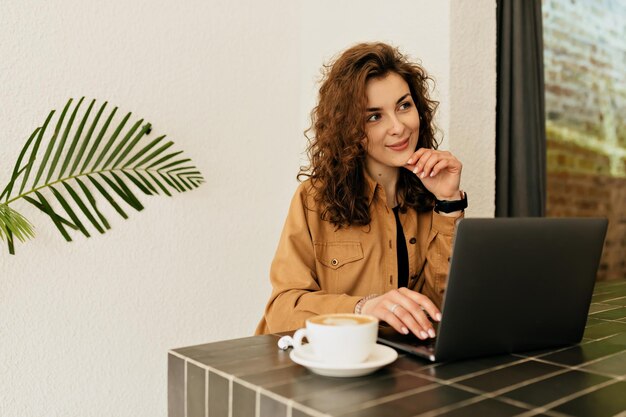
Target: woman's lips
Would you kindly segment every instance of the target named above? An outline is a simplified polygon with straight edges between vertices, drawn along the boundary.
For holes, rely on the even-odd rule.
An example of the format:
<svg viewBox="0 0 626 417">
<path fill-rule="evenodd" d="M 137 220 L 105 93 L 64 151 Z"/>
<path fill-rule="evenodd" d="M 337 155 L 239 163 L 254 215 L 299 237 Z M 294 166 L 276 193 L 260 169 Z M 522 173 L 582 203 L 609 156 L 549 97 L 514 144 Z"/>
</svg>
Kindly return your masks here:
<svg viewBox="0 0 626 417">
<path fill-rule="evenodd" d="M 392 145 L 387 145 L 388 148 L 394 151 L 403 151 L 408 148 L 409 142 L 409 138 Z"/>
</svg>

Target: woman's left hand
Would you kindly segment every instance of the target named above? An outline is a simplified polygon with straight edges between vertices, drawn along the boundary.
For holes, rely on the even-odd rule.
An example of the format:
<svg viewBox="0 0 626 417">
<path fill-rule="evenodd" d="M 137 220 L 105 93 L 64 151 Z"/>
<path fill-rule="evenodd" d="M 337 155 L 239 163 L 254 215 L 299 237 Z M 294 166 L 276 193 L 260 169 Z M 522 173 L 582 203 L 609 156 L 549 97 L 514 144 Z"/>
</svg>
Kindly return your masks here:
<svg viewBox="0 0 626 417">
<path fill-rule="evenodd" d="M 417 175 L 420 179 L 425 187 L 439 200 L 457 200 L 461 198 L 459 189 L 462 166 L 461 162 L 448 151 L 442 151 L 426 148 L 420 148 L 411 156 L 404 167 Z"/>
</svg>

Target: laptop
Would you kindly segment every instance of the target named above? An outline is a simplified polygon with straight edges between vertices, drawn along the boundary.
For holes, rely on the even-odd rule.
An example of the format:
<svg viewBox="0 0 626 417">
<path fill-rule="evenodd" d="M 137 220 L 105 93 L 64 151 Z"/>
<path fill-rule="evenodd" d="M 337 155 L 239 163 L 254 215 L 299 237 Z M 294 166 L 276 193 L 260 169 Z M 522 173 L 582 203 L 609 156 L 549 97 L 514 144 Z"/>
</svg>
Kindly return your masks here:
<svg viewBox="0 0 626 417">
<path fill-rule="evenodd" d="M 608 222 L 600 218 L 497 218 L 493 219 L 463 219 L 459 221 L 454 241 L 447 287 L 443 301 L 441 322 L 436 325 L 437 338 L 423 341 L 412 335 L 402 335 L 389 326 L 379 328 L 378 342 L 420 356 L 434 362 L 525 351 L 576 344 L 582 339 Z"/>
</svg>

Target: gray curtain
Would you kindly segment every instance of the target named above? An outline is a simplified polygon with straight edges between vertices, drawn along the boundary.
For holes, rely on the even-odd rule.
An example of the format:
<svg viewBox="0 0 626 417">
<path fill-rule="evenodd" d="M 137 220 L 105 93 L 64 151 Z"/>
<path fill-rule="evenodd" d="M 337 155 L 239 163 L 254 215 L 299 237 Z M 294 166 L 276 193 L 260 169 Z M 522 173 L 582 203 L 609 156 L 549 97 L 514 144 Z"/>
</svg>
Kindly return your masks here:
<svg viewBox="0 0 626 417">
<path fill-rule="evenodd" d="M 496 122 L 496 217 L 543 216 L 545 212 L 546 190 L 546 150 L 543 51 L 541 0 L 497 0 L 497 99 Z"/>
</svg>

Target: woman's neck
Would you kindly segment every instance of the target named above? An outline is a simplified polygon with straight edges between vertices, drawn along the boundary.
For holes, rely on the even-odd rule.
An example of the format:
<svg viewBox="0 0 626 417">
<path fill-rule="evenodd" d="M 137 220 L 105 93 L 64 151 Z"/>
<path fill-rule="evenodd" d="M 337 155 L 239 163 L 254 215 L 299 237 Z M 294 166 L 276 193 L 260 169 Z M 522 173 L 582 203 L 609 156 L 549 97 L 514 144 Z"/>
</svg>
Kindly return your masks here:
<svg viewBox="0 0 626 417">
<path fill-rule="evenodd" d="M 392 208 L 397 205 L 396 194 L 397 185 L 399 177 L 400 169 L 401 168 L 382 165 L 373 161 L 366 161 L 366 169 L 371 178 L 384 188 L 388 207 Z"/>
</svg>

